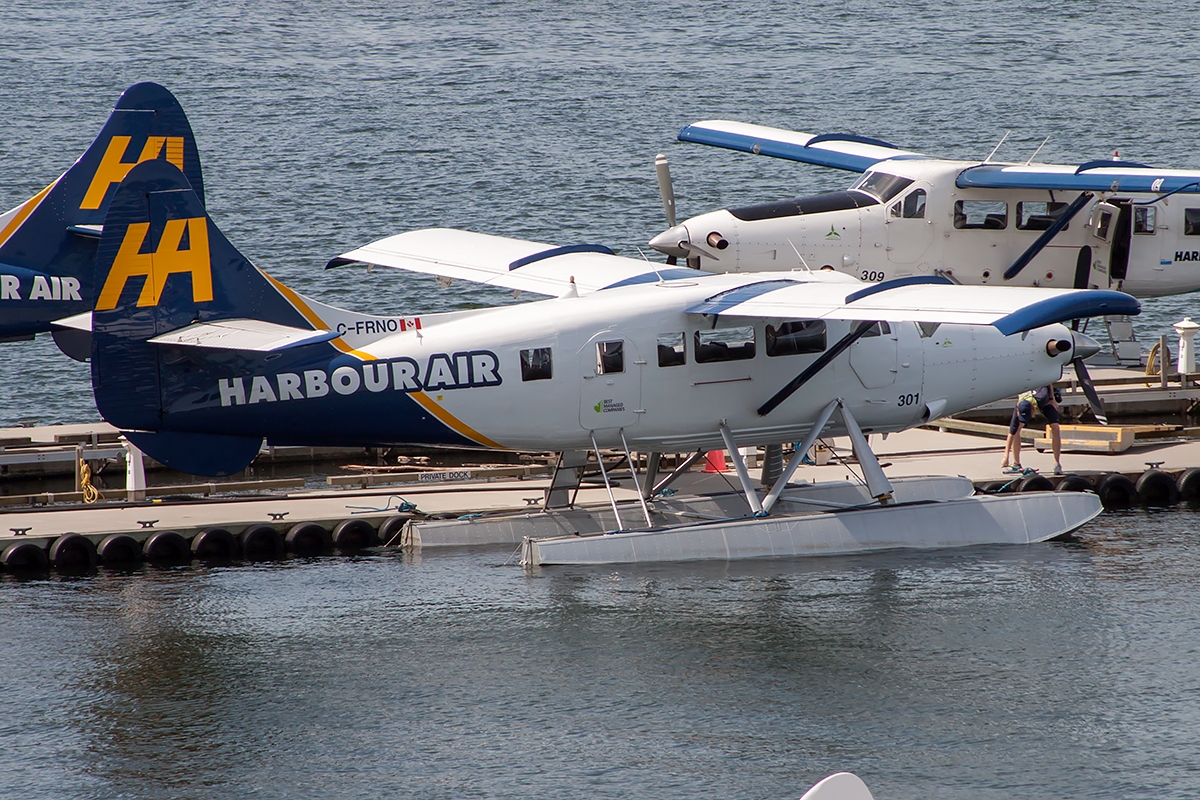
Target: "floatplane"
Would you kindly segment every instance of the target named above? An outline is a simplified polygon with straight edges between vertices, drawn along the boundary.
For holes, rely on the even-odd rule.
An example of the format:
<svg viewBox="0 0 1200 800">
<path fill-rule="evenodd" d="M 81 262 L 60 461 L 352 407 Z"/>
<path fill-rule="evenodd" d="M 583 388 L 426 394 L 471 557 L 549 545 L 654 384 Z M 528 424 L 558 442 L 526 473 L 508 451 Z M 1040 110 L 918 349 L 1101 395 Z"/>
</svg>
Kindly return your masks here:
<svg viewBox="0 0 1200 800">
<path fill-rule="evenodd" d="M 1200 290 L 1200 171 L 1155 168 L 1114 157 L 1075 165 L 1034 163 L 1035 151 L 1025 162 L 994 162 L 995 149 L 980 162 L 934 158 L 872 138 L 842 134 L 816 135 L 732 121 L 714 120 L 687 125 L 678 134 L 679 140 L 860 173 L 861 177 L 845 190 L 710 212 L 676 223 L 674 193 L 664 155 L 657 158 L 657 173 L 670 228 L 649 241 L 653 248 L 703 270 L 729 272 L 829 269 L 875 283 L 918 275 L 942 275 L 966 285 L 1115 289 L 1143 298 Z M 1106 320 L 1117 360 L 1136 363 L 1141 355 L 1130 322 L 1111 314 Z"/>
<path fill-rule="evenodd" d="M 560 452 L 546 507 L 578 487 L 590 452 L 608 488 L 615 524 L 601 534 L 528 539 L 523 560 L 531 564 L 748 557 L 1045 540 L 1078 528 L 1101 511 L 1095 495 L 1054 493 L 974 497 L 965 478 L 889 480 L 868 444 L 868 434 L 896 432 L 1058 379 L 1065 365 L 1096 353 L 1098 344 L 1061 323 L 1098 314 L 1137 314 L 1139 301 L 1121 292 L 961 286 L 932 275 L 869 284 L 841 273 L 712 274 L 617 256 L 601 245 L 564 247 L 449 229 L 415 231 L 383 239 L 336 257 L 328 266 L 365 263 L 547 295 L 549 299 L 476 310 L 373 318 L 314 305 L 255 267 L 225 239 L 178 168 L 159 159 L 133 167 L 111 200 L 98 249 L 91 365 L 95 401 L 102 415 L 152 458 L 182 471 L 202 475 L 228 474 L 247 467 L 263 445 L 426 446 Z M 703 452 L 721 447 L 730 452 L 740 487 L 740 510 L 712 519 L 684 523 L 657 513 L 670 486 Z M 863 480 L 854 486 L 792 485 L 790 480 L 818 436 L 850 436 Z M 752 481 L 739 448 L 795 443 L 794 454 L 766 489 Z M 632 471 L 638 500 L 621 511 L 613 494 L 603 452 L 617 452 Z M 692 454 L 671 474 L 658 474 L 663 453 Z M 648 455 L 645 473 L 634 467 L 633 451 Z"/>
</svg>

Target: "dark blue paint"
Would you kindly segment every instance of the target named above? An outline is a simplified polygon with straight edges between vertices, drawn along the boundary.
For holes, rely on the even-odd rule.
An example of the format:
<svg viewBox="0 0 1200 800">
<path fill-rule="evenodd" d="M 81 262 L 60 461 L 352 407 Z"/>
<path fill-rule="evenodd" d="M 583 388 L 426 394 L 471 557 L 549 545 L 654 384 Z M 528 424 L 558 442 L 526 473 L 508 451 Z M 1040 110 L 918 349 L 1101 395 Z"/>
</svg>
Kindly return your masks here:
<svg viewBox="0 0 1200 800">
<path fill-rule="evenodd" d="M 608 255 L 615 255 L 614 251 L 606 246 L 598 244 L 577 244 L 552 248 L 517 259 L 510 263 L 509 270 L 515 270 L 532 263 L 565 254 L 582 253 L 598 253 Z M 331 261 L 327 268 L 338 265 Z"/>
<path fill-rule="evenodd" d="M 1049 298 L 1035 303 L 1012 313 L 993 323 L 1005 336 L 1055 323 L 1086 317 L 1106 315 L 1137 315 L 1141 309 L 1140 303 L 1134 298 L 1123 293 L 1107 290 L 1088 290 L 1067 295 Z"/>
<path fill-rule="evenodd" d="M 785 279 L 779 279 L 752 283 L 724 291 L 714 295 L 701 302 L 686 309 L 687 313 L 703 314 L 708 315 L 721 313 L 742 303 L 762 295 L 796 283 L 796 281 Z"/>
</svg>

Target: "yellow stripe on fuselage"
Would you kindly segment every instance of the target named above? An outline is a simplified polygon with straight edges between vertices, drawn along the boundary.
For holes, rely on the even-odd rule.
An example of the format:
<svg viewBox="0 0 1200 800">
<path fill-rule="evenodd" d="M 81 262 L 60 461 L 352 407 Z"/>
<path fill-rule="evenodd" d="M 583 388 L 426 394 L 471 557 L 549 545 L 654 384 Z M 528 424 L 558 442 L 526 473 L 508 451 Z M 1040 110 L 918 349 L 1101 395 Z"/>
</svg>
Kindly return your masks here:
<svg viewBox="0 0 1200 800">
<path fill-rule="evenodd" d="M 329 326 L 311 309 L 301 296 L 260 269 L 259 272 L 315 327 L 326 330 L 330 330 Z M 353 349 L 339 337 L 330 341 L 334 347 L 347 354 L 352 355 L 365 361 L 375 361 L 376 357 L 363 351 Z"/>
<path fill-rule="evenodd" d="M 423 392 L 411 392 L 410 396 L 445 425 L 461 435 L 487 447 L 499 449 L 509 449 L 480 433 L 440 406 Z M 299 295 L 260 269 L 261 274 L 315 327 L 329 329 L 328 325 L 304 301 Z M 337 349 L 367 361 L 377 360 L 375 356 L 350 348 L 341 338 L 330 341 Z"/>
<path fill-rule="evenodd" d="M 40 203 L 50 191 L 57 183 L 59 179 L 57 179 L 26 202 L 5 228 L 0 233 L 0 245 L 3 245 L 8 239 Z"/>
<path fill-rule="evenodd" d="M 472 428 L 441 407 L 426 394 L 422 392 L 413 392 L 408 394 L 440 421 L 461 435 L 487 447 L 499 449 L 510 449 L 485 436 Z"/>
</svg>

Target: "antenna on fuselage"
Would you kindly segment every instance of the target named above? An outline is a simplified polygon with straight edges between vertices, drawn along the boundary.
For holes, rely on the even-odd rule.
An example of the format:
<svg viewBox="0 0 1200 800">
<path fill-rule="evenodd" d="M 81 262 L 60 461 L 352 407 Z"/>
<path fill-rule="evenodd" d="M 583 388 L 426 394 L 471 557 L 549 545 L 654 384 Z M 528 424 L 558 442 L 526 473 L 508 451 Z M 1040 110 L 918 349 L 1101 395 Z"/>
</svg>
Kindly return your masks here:
<svg viewBox="0 0 1200 800">
<path fill-rule="evenodd" d="M 1047 136 L 1030 157 L 1025 164 L 1027 165 L 1031 164 L 1033 160 L 1048 141 L 1051 135 L 1047 135 Z"/>
<path fill-rule="evenodd" d="M 640 246 L 634 246 L 643 259 L 645 261 L 649 264 L 659 263 L 651 261 L 641 249 Z M 652 270 L 658 278 L 660 283 L 664 283 L 666 279 L 661 274 L 655 266 Z"/>
<path fill-rule="evenodd" d="M 789 239 L 785 239 L 792 248 L 804 269 L 811 273 L 812 271 L 811 269 L 797 249 L 792 241 L 788 238 Z"/>
<path fill-rule="evenodd" d="M 997 152 L 999 148 L 1004 142 L 1008 137 L 1012 130 L 1008 130 L 1001 139 L 985 159 L 983 163 L 989 163 L 992 157 Z"/>
</svg>

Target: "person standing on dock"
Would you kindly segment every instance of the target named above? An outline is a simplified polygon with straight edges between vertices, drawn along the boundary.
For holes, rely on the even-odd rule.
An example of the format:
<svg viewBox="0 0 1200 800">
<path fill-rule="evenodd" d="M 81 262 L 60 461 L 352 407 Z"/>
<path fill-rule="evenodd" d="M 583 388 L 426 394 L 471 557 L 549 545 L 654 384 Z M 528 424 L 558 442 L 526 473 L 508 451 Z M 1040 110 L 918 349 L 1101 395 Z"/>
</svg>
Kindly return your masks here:
<svg viewBox="0 0 1200 800">
<path fill-rule="evenodd" d="M 1034 403 L 1047 421 L 1055 465 L 1053 471 L 1056 476 L 1064 473 L 1061 464 L 1061 436 L 1060 427 L 1061 415 L 1057 404 L 1061 401 L 1061 391 L 1048 385 L 1021 394 L 1014 409 L 1009 428 L 1009 434 L 1006 441 L 1002 471 L 1008 474 L 1016 474 L 1023 471 L 1020 461 L 1021 440 L 1020 429 L 1032 421 Z"/>
</svg>

